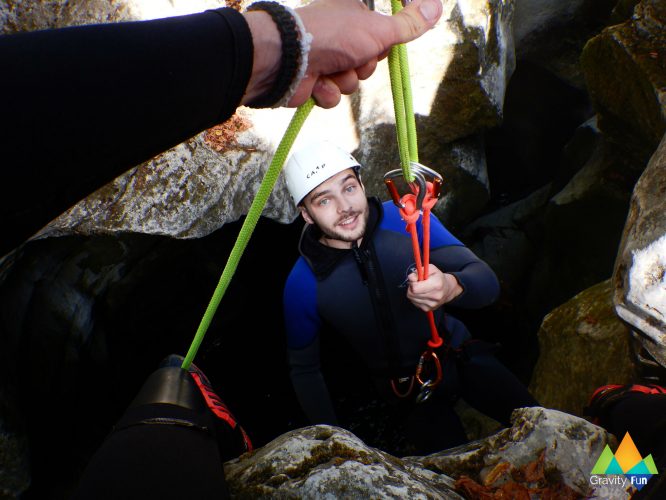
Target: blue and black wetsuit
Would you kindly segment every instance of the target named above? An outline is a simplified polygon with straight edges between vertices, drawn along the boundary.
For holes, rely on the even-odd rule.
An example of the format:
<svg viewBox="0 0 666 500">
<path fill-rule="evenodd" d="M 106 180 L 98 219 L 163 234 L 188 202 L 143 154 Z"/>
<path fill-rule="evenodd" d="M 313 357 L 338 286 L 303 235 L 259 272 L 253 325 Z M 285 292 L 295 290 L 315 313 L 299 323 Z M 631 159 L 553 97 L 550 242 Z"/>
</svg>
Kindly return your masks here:
<svg viewBox="0 0 666 500">
<path fill-rule="evenodd" d="M 371 377 L 384 381 L 412 375 L 430 337 L 426 315 L 407 299 L 407 276 L 415 269 L 410 237 L 396 207 L 389 202 L 382 204 L 375 198 L 369 200 L 370 214 L 366 232 L 360 247 L 347 250 L 332 249 L 318 242 L 320 234 L 315 226 L 306 226 L 300 242 L 300 256 L 287 280 L 284 293 L 284 303 L 292 381 L 301 406 L 312 423 L 338 423 L 320 368 L 319 343 L 320 332 L 326 327 L 344 338 L 366 366 Z M 536 405 L 520 382 L 487 352 L 477 352 L 472 358 L 485 360 L 488 366 L 474 371 L 468 378 L 465 369 L 455 370 L 452 357 L 445 368 L 446 381 L 437 392 L 459 393 L 473 405 L 504 423 L 508 423 L 510 413 L 515 407 Z M 499 293 L 499 283 L 493 271 L 449 232 L 434 216 L 431 223 L 431 262 L 442 271 L 454 275 L 464 291 L 448 305 L 462 308 L 482 308 L 495 301 Z M 434 314 L 440 333 L 451 348 L 461 348 L 472 338 L 464 324 L 440 308 Z M 477 372 L 495 379 L 487 384 L 495 395 L 490 395 L 492 409 L 466 390 L 478 393 L 468 382 L 477 387 Z M 464 440 L 464 433 L 457 418 L 452 413 L 449 418 L 456 420 L 457 440 Z M 450 397 L 444 404 L 450 414 Z M 418 229 L 420 238 L 423 230 L 419 223 Z M 430 403 L 428 407 L 435 407 L 438 403 Z"/>
</svg>

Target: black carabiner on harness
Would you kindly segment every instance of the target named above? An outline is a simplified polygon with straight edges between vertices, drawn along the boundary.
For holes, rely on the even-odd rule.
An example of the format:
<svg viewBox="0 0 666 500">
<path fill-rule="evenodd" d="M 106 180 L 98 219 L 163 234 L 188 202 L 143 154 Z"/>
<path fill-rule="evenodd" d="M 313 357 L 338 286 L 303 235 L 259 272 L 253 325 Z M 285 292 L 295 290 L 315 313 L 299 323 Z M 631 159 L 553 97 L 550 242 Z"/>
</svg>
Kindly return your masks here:
<svg viewBox="0 0 666 500">
<path fill-rule="evenodd" d="M 434 389 L 441 383 L 443 376 L 441 363 L 436 353 L 429 347 L 421 356 L 417 365 L 415 376 L 416 381 L 421 385 L 419 392 L 416 398 L 416 402 L 419 403 L 425 402 L 431 396 Z M 424 372 L 429 373 L 431 377 L 426 380 L 423 380 L 422 376 Z M 432 363 L 432 367 L 428 365 Z"/>
</svg>

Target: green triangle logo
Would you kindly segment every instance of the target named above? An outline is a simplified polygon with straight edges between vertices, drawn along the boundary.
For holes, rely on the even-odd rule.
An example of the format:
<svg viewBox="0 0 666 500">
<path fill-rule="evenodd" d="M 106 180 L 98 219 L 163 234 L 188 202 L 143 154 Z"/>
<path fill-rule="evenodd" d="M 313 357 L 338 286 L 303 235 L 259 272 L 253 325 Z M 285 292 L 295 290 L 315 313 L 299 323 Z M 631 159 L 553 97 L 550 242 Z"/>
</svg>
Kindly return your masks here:
<svg viewBox="0 0 666 500">
<path fill-rule="evenodd" d="M 608 445 L 606 445 L 602 453 L 593 468 L 591 474 L 597 475 L 598 474 L 606 474 L 607 469 L 611 463 L 615 458 L 613 453 Z"/>
<path fill-rule="evenodd" d="M 643 461 L 649 473 L 654 475 L 659 473 L 654 462 L 653 458 L 651 454 L 650 454 L 646 457 L 645 457 Z"/>
</svg>

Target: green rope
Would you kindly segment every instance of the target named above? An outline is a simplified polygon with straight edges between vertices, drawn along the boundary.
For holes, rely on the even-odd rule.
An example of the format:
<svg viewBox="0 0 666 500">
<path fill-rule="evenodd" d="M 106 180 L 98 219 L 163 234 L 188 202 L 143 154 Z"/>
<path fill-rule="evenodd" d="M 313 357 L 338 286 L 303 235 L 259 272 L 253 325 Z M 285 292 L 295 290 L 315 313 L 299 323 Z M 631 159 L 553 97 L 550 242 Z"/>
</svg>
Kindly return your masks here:
<svg viewBox="0 0 666 500">
<path fill-rule="evenodd" d="M 219 305 L 237 268 L 238 264 L 254 230 L 265 205 L 276 182 L 283 165 L 294 142 L 303 124 L 307 118 L 314 105 L 314 100 L 311 98 L 297 109 L 278 147 L 250 208 L 229 256 L 217 286 L 201 321 L 194 338 L 182 365 L 183 369 L 188 370 L 194 359 Z"/>
<path fill-rule="evenodd" d="M 397 137 L 400 159 L 404 177 L 408 181 L 413 181 L 414 177 L 411 171 L 410 161 L 418 161 L 418 151 L 415 118 L 413 110 L 412 95 L 409 72 L 407 49 L 404 44 L 393 46 L 388 57 L 390 79 L 394 105 Z M 392 0 L 391 4 L 394 15 L 402 9 L 401 0 Z"/>
<path fill-rule="evenodd" d="M 411 161 L 418 162 L 418 153 L 417 136 L 415 118 L 413 107 L 413 98 L 410 78 L 410 74 L 407 49 L 406 45 L 403 44 L 399 46 L 401 77 L 403 89 L 405 118 L 407 123 L 407 136 L 409 147 L 409 156 Z"/>
<path fill-rule="evenodd" d="M 405 108 L 404 97 L 401 74 L 401 68 L 399 50 L 399 46 L 395 46 L 390 49 L 388 60 L 389 64 L 389 70 L 395 117 L 395 122 L 399 156 L 401 165 L 405 179 L 411 182 L 414 178 L 411 172 L 410 161 L 410 151 L 408 139 L 407 125 L 405 117 Z"/>
</svg>

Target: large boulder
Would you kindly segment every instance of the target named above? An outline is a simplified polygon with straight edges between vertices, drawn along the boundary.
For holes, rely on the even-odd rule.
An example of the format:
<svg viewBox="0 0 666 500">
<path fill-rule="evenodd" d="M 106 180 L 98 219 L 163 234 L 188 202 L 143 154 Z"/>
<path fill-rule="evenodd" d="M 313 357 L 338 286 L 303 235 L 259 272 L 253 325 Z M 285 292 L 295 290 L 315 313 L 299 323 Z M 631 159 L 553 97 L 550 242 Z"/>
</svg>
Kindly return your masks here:
<svg viewBox="0 0 666 500">
<path fill-rule="evenodd" d="M 551 186 L 548 184 L 525 198 L 477 219 L 466 228 L 463 237 L 469 247 L 495 271 L 504 290 L 513 296 L 517 295 L 525 280 L 531 271 L 535 261 L 537 248 L 529 229 L 532 222 L 547 204 L 550 197 Z"/>
<path fill-rule="evenodd" d="M 591 470 L 607 444 L 614 444 L 615 439 L 604 430 L 582 419 L 558 411 L 536 407 L 516 409 L 512 416 L 512 427 L 482 440 L 428 456 L 414 459 L 415 463 L 429 470 L 442 473 L 457 479 L 457 487 L 471 486 L 472 498 L 532 498 L 530 492 L 538 498 L 576 498 L 580 497 L 604 500 L 627 499 L 627 493 L 619 486 L 593 486 L 589 481 Z M 522 477 L 523 481 L 518 484 L 514 481 L 514 477 Z"/>
<path fill-rule="evenodd" d="M 636 7 L 632 18 L 625 23 L 607 28 L 587 43 L 581 55 L 581 61 L 591 99 L 599 115 L 599 127 L 622 151 L 644 163 L 648 160 L 666 131 L 666 68 L 663 63 L 666 56 L 666 6 L 662 0 L 642 0 Z"/>
<path fill-rule="evenodd" d="M 579 61 L 579 55 L 587 40 L 613 21 L 620 22 L 612 14 L 617 0 L 516 0 L 514 22 L 513 26 L 516 48 L 516 56 L 519 61 L 526 60 L 543 67 L 571 85 L 583 89 L 585 84 Z"/>
<path fill-rule="evenodd" d="M 41 233 L 40 237 L 72 233 L 92 234 L 122 232 L 171 235 L 180 238 L 201 237 L 211 233 L 223 225 L 238 219 L 248 211 L 270 162 L 273 145 L 252 132 L 250 121 L 242 110 L 224 124 L 216 127 L 185 142 L 126 173 L 80 202 L 55 220 Z M 290 222 L 298 213 L 287 198 L 282 176 L 278 189 L 271 194 L 262 215 L 281 222 Z"/>
<path fill-rule="evenodd" d="M 442 174 L 444 181 L 441 199 L 432 210 L 448 228 L 455 232 L 459 230 L 482 211 L 489 198 L 489 188 L 483 140 L 477 135 L 447 143 L 434 143 L 431 138 L 422 138 L 420 144 L 426 146 L 422 151 L 433 151 L 436 147 L 437 155 L 428 157 L 425 152 L 420 158 L 422 163 Z M 387 151 L 394 150 L 396 159 L 398 155 L 396 145 L 392 144 L 385 152 L 376 151 L 369 156 L 361 150 L 358 151 L 358 158 L 364 165 L 363 179 L 368 194 L 378 196 L 383 199 L 388 199 L 388 193 L 382 177 L 387 171 L 399 168 L 399 163 L 388 164 L 379 162 L 383 159 L 389 162 Z M 391 144 L 391 135 L 395 134 L 394 127 L 383 127 L 386 134 L 384 144 Z M 432 158 L 431 162 L 425 159 Z"/>
<path fill-rule="evenodd" d="M 543 239 L 540 246 L 539 257 L 530 280 L 529 308 L 542 317 L 553 308 L 563 303 L 579 292 L 611 277 L 634 183 L 637 179 L 642 166 L 629 161 L 615 150 L 612 143 L 602 140 L 597 143 L 585 165 L 577 171 L 560 191 L 553 195 L 543 213 Z"/>
<path fill-rule="evenodd" d="M 512 32 L 513 4 L 512 0 L 445 0 L 442 19 L 430 33 L 408 44 L 409 64 L 413 92 L 414 110 L 416 115 L 427 119 L 420 131 L 421 135 L 435 134 L 440 141 L 447 142 L 471 135 L 501 122 L 505 89 L 514 69 Z M 380 123 L 394 124 L 394 114 L 387 65 L 378 66 L 376 75 L 362 85 L 357 118 L 361 133 Z M 361 149 L 367 154 L 366 148 L 381 147 L 369 132 L 361 141 Z"/>
<path fill-rule="evenodd" d="M 653 358 L 657 360 L 661 366 L 666 367 L 666 295 L 663 291 L 666 287 L 666 195 L 666 136 L 664 136 L 657 150 L 652 157 L 645 171 L 635 186 L 613 277 L 613 283 L 615 290 L 614 299 L 618 315 L 630 324 L 639 335 L 643 346 Z"/>
<path fill-rule="evenodd" d="M 308 499 L 331 498 L 462 498 L 457 492 L 470 492 L 470 486 L 485 489 L 489 499 L 495 490 L 519 492 L 527 499 L 530 492 L 560 498 L 574 498 L 625 499 L 627 493 L 611 487 L 592 487 L 589 482 L 589 473 L 606 445 L 614 439 L 602 429 L 583 420 L 557 411 L 540 408 L 523 408 L 515 411 L 512 417 L 512 427 L 480 441 L 424 457 L 397 458 L 366 445 L 350 432 L 331 426 L 314 426 L 293 431 L 284 435 L 251 454 L 246 454 L 225 464 L 225 474 L 233 496 L 240 498 L 303 498 Z"/>
<path fill-rule="evenodd" d="M 572 138 L 580 127 L 592 117 L 589 99 L 585 92 L 566 83 L 538 65 L 526 60 L 517 62 L 516 69 L 507 88 L 504 109 L 504 118 L 501 125 L 487 132 L 485 138 L 488 175 L 491 180 L 492 203 L 504 205 L 526 197 L 560 175 L 562 150 Z"/>
<path fill-rule="evenodd" d="M 423 468 L 408 468 L 401 460 L 374 448 L 370 448 L 350 432 L 332 426 L 314 426 L 290 432 L 278 438 L 252 454 L 247 454 L 225 464 L 225 474 L 232 496 L 240 498 L 294 498 L 309 499 L 332 498 L 417 498 L 458 499 L 462 498 L 452 490 L 453 480 L 443 475 L 434 473 Z"/>
<path fill-rule="evenodd" d="M 590 396 L 597 387 L 608 384 L 621 384 L 633 382 L 636 370 L 632 361 L 629 330 L 616 316 L 613 310 L 611 280 L 607 280 L 579 294 L 546 316 L 538 334 L 541 353 L 534 371 L 529 390 L 542 405 L 581 416 Z"/>
</svg>

